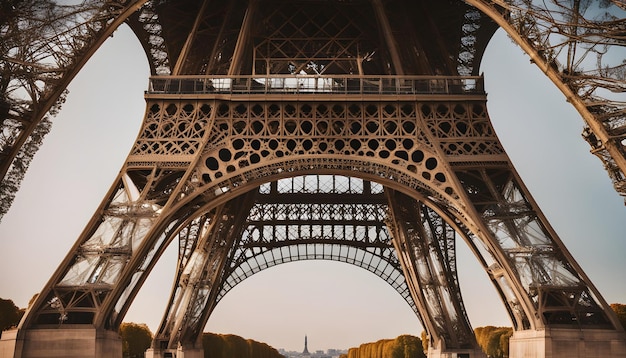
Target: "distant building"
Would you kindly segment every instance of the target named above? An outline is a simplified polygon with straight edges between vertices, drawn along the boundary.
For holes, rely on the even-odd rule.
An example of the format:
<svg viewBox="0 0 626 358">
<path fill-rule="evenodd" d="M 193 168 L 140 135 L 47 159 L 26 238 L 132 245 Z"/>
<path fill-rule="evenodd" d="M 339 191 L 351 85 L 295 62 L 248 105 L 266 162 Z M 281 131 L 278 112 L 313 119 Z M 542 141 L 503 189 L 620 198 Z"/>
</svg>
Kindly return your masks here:
<svg viewBox="0 0 626 358">
<path fill-rule="evenodd" d="M 305 334 L 304 349 L 302 355 L 303 356 L 310 356 L 310 354 L 308 350 L 307 343 L 307 337 Z"/>
<path fill-rule="evenodd" d="M 347 350 L 329 349 L 326 353 L 322 350 L 315 350 L 312 354 L 308 349 L 308 338 L 305 334 L 305 341 L 304 348 L 302 352 L 294 351 L 287 351 L 282 348 L 278 349 L 279 353 L 286 358 L 304 358 L 302 357 L 311 358 L 338 358 L 340 354 L 344 354 L 348 352 Z"/>
</svg>

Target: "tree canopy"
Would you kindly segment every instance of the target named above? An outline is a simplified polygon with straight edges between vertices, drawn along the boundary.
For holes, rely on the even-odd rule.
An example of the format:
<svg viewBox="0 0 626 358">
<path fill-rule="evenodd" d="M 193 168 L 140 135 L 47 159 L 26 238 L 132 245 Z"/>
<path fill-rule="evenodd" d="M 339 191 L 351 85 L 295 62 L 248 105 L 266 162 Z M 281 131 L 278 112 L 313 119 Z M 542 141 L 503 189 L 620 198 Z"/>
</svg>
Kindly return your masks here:
<svg viewBox="0 0 626 358">
<path fill-rule="evenodd" d="M 0 298 L 0 336 L 2 331 L 9 329 L 13 327 L 16 327 L 24 314 L 25 310 L 17 307 L 12 300 L 8 299 L 4 299 Z"/>
<path fill-rule="evenodd" d="M 228 334 L 218 334 L 204 332 L 203 337 L 204 358 L 283 358 L 283 356 L 274 348 L 266 344 L 234 335 Z"/>
<path fill-rule="evenodd" d="M 617 315 L 620 322 L 623 328 L 626 329 L 626 304 L 614 303 L 610 305 L 610 306 Z"/>
<path fill-rule="evenodd" d="M 362 344 L 357 348 L 350 348 L 347 354 L 344 354 L 339 357 L 344 358 L 426 358 L 422 346 L 422 342 L 420 338 L 409 335 L 402 335 L 394 339 L 383 339 L 376 342 Z"/>
<path fill-rule="evenodd" d="M 485 327 L 479 327 L 474 330 L 477 341 L 482 350 L 490 357 L 495 358 L 504 358 L 508 357 L 509 351 L 509 339 L 512 335 L 513 331 L 511 327 L 501 327 L 487 326 Z"/>
<path fill-rule="evenodd" d="M 122 340 L 123 358 L 144 358 L 144 352 L 150 347 L 152 340 L 152 333 L 146 324 L 128 323 L 121 323 L 119 330 Z"/>
</svg>

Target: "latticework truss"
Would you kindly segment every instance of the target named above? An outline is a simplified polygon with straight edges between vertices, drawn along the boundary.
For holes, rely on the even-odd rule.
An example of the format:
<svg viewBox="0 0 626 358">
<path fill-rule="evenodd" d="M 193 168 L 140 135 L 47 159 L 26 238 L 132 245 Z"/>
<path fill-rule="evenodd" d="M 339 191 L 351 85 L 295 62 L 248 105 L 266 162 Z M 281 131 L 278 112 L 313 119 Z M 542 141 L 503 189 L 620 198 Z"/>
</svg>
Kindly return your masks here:
<svg viewBox="0 0 626 358">
<path fill-rule="evenodd" d="M 394 243 L 403 266 L 412 295 L 419 302 L 420 312 L 429 318 L 424 321 L 432 340 L 441 340 L 443 343 L 433 342 L 438 346 L 444 345 L 448 349 L 473 348 L 476 344 L 475 338 L 463 305 L 456 268 L 455 229 L 449 224 L 434 210 L 426 205 L 394 191 L 386 190 L 391 213 L 388 223 L 394 237 Z"/>
<path fill-rule="evenodd" d="M 145 47 L 154 74 L 172 74 L 171 52 L 186 59 L 175 73 L 203 73 L 227 74 L 225 67 L 237 41 L 236 22 L 220 23 L 219 18 L 233 19 L 235 10 L 244 7 L 234 2 L 209 9 L 185 2 L 182 6 L 168 6 L 168 2 L 119 2 L 90 1 L 75 5 L 60 5 L 53 1 L 31 0 L 31 1 L 4 4 L 2 22 L 2 100 L 0 110 L 2 118 L 1 160 L 2 188 L 2 212 L 6 212 L 32 157 L 50 126 L 47 113 L 54 115 L 63 101 L 63 93 L 69 82 L 94 51 L 121 22 L 127 19 Z M 623 145 L 624 135 L 624 100 L 619 98 L 624 91 L 624 19 L 623 2 L 617 0 L 605 2 L 466 1 L 478 9 L 466 9 L 460 40 L 456 69 L 463 75 L 475 73 L 482 53 L 476 51 L 486 43 L 481 33 L 486 26 L 481 17 L 481 12 L 496 20 L 548 75 L 552 78 L 581 113 L 587 124 L 583 134 L 592 147 L 592 152 L 602 160 L 619 194 L 624 194 L 625 163 Z M 208 18 L 192 24 L 196 35 L 177 51 L 166 49 L 163 25 L 159 15 L 164 7 L 169 12 L 177 8 L 207 13 Z M 342 44 L 333 20 L 315 22 L 312 17 L 309 24 L 318 27 L 346 58 L 359 58 L 367 64 L 373 51 L 347 51 L 355 40 Z M 323 65 L 323 61 L 311 62 L 312 57 L 331 52 L 329 45 L 298 59 L 298 65 L 286 57 L 279 67 L 311 73 L 326 72 L 334 66 Z M 193 60 L 188 47 L 195 43 L 212 44 L 216 44 L 203 59 Z M 394 2 L 385 3 L 390 24 L 400 23 L 394 10 Z M 294 21 L 299 11 L 293 11 L 284 26 Z M 398 58 L 405 64 L 408 57 L 400 48 Z M 294 31 L 285 34 L 293 46 Z M 340 57 L 330 57 L 330 63 L 341 63 Z M 358 61 L 349 64 L 353 71 L 358 68 Z M 430 66 L 432 61 L 428 61 L 415 66 Z M 261 64 L 265 55 L 258 53 Z"/>
<path fill-rule="evenodd" d="M 138 6 L 136 1 L 85 1 L 77 5 L 64 5 L 50 0 L 4 1 L 0 10 L 0 118 L 2 127 L 0 133 L 0 175 L 3 179 L 0 185 L 0 217 L 8 210 L 30 161 L 50 128 L 50 117 L 57 114 L 65 100 L 67 85 L 93 53 L 104 41 Z"/>
<path fill-rule="evenodd" d="M 624 60 L 626 56 L 626 12 L 623 0 L 591 1 L 572 0 L 566 1 L 499 0 L 495 1 L 467 1 L 493 18 L 506 30 L 513 39 L 563 92 L 567 99 L 581 114 L 586 124 L 582 135 L 590 144 L 592 153 L 600 158 L 611 179 L 616 190 L 622 196 L 626 196 L 626 64 Z"/>
</svg>

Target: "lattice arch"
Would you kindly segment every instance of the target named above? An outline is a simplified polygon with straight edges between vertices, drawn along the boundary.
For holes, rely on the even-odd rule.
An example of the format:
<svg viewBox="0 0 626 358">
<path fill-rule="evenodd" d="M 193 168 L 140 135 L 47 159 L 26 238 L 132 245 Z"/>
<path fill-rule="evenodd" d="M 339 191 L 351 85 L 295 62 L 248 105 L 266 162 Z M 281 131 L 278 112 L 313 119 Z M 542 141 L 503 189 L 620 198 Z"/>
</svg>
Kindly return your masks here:
<svg viewBox="0 0 626 358">
<path fill-rule="evenodd" d="M 372 272 L 393 287 L 414 311 L 424 327 L 430 327 L 432 336 L 445 337 L 449 346 L 460 348 L 471 343 L 471 330 L 462 301 L 456 273 L 455 242 L 458 235 L 467 238 L 468 233 L 434 203 L 404 196 L 404 201 L 417 209 L 401 219 L 415 222 L 412 227 L 424 227 L 421 234 L 423 243 L 407 242 L 392 237 L 389 225 L 400 235 L 402 224 L 393 224 L 397 219 L 389 211 L 391 197 L 385 193 L 388 189 L 381 184 L 355 177 L 315 174 L 298 176 L 292 172 L 290 177 L 276 180 L 251 189 L 247 187 L 245 194 L 228 193 L 230 199 L 224 204 L 206 203 L 169 240 L 179 241 L 179 266 L 176 280 L 167 313 L 155 338 L 159 345 L 171 346 L 175 342 L 197 336 L 218 302 L 235 286 L 260 271 L 284 263 L 303 260 L 329 260 L 348 263 Z M 401 262 L 398 250 L 427 250 L 416 263 Z M 421 282 L 411 288 L 405 276 L 408 272 Z"/>
<path fill-rule="evenodd" d="M 267 183 L 260 187 L 257 202 L 253 206 L 247 219 L 241 240 L 226 271 L 223 287 L 218 296 L 218 301 L 234 287 L 247 278 L 263 270 L 279 264 L 303 260 L 330 260 L 351 264 L 371 272 L 385 281 L 399 293 L 417 315 L 417 308 L 411 296 L 390 236 L 385 224 L 388 214 L 386 204 L 380 200 L 383 193 L 383 187 L 379 184 L 368 182 L 365 186 L 362 179 L 337 176 L 324 175 L 322 176 L 305 176 L 283 179 L 275 183 Z M 334 194 L 363 195 L 363 190 L 369 190 L 375 199 L 368 203 L 278 203 L 266 202 L 273 189 L 285 195 L 301 193 L 312 194 L 321 190 L 323 194 Z M 306 181 L 315 181 L 323 186 L 313 189 Z M 302 183 L 297 192 L 292 191 L 296 182 Z M 335 189 L 346 184 L 345 191 Z"/>
</svg>

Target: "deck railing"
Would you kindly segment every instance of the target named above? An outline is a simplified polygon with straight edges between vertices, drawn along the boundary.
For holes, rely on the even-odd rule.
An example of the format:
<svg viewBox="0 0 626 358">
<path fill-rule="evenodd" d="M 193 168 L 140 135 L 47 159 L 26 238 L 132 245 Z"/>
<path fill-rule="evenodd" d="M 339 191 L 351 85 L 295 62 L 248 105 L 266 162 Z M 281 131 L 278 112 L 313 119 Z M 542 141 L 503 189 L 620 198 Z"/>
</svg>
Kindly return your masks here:
<svg viewBox="0 0 626 358">
<path fill-rule="evenodd" d="M 483 76 L 366 76 L 294 75 L 250 76 L 151 76 L 147 93 L 162 94 L 206 94 L 210 93 L 241 94 L 325 94 L 368 95 L 439 94 L 484 94 Z"/>
</svg>

